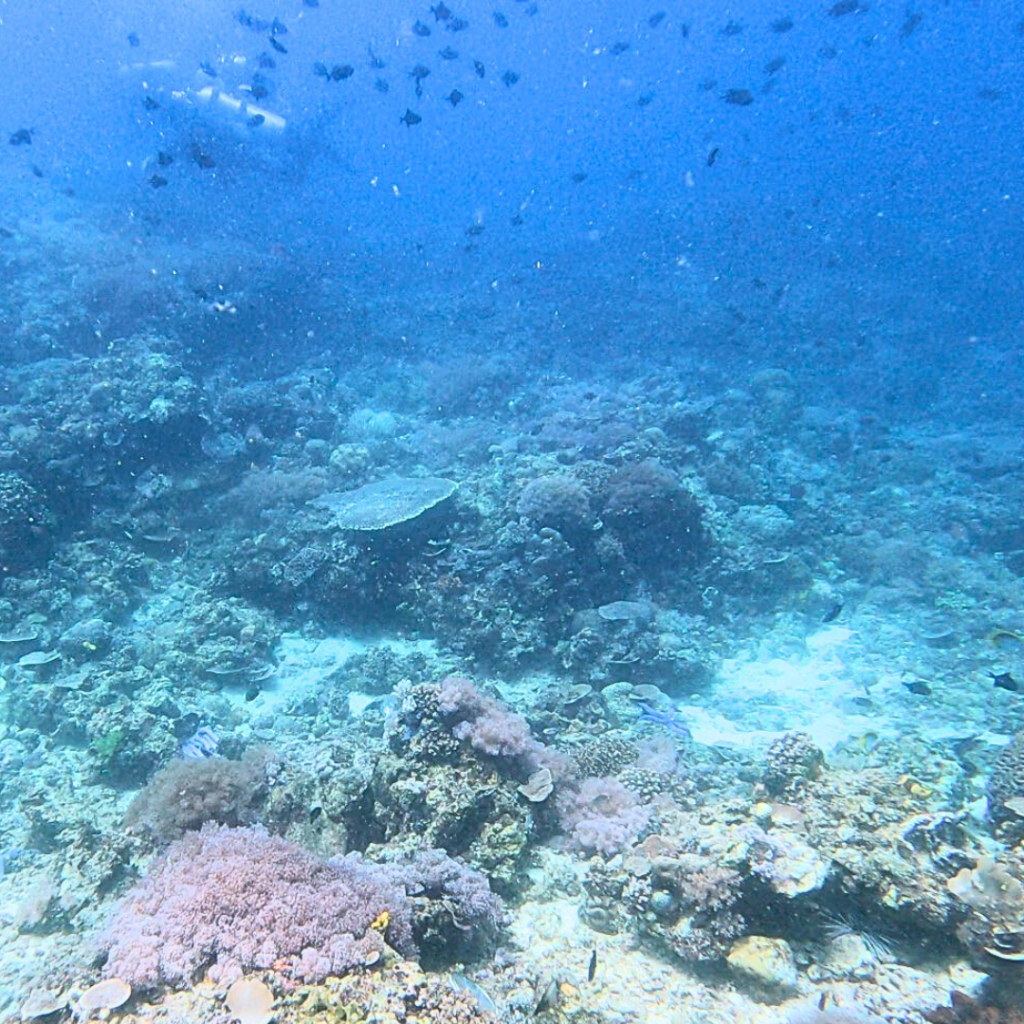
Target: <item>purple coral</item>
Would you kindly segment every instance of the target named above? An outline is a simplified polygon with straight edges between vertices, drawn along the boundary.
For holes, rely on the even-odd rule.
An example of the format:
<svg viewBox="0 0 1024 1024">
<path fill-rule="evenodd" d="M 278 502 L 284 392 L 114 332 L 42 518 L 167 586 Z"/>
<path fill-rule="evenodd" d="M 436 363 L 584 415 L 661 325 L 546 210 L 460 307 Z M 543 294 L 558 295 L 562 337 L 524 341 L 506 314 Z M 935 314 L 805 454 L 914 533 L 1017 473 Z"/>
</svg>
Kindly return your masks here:
<svg viewBox="0 0 1024 1024">
<path fill-rule="evenodd" d="M 591 777 L 583 780 L 575 787 L 563 791 L 556 801 L 562 826 L 571 836 L 575 845 L 585 851 L 609 856 L 622 851 L 635 842 L 650 820 L 651 810 L 638 804 L 637 794 L 612 777 Z"/>
<path fill-rule="evenodd" d="M 187 986 L 206 968 L 214 981 L 227 982 L 249 970 L 266 969 L 283 959 L 297 977 L 313 982 L 375 961 L 384 950 L 385 940 L 406 955 L 415 955 L 410 909 L 404 888 L 387 869 L 349 858 L 328 863 L 299 846 L 259 829 L 208 825 L 175 841 L 123 900 L 99 941 L 108 953 L 106 973 L 145 988 L 165 984 Z M 385 932 L 371 926 L 385 909 L 390 914 Z"/>
<path fill-rule="evenodd" d="M 468 742 L 473 749 L 486 755 L 514 760 L 527 772 L 546 766 L 555 774 L 563 774 L 568 762 L 563 756 L 532 737 L 529 725 L 525 718 L 498 700 L 481 693 L 473 682 L 460 676 L 449 676 L 441 682 L 438 697 L 438 708 L 442 715 L 455 721 L 452 731 L 456 738 Z"/>
</svg>

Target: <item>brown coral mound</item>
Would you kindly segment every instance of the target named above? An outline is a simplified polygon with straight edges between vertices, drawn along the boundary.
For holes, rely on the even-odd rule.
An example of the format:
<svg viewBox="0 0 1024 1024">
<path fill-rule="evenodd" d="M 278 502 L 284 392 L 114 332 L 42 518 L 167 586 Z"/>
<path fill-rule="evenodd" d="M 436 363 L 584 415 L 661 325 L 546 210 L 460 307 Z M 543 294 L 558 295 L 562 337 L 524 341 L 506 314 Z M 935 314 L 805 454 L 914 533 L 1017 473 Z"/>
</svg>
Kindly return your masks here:
<svg viewBox="0 0 1024 1024">
<path fill-rule="evenodd" d="M 1015 798 L 1024 797 L 1024 730 L 1020 730 L 1002 751 L 994 763 L 987 787 L 988 813 L 993 822 L 1000 823 L 1018 816 L 1006 806 L 1007 802 Z"/>
<path fill-rule="evenodd" d="M 234 826 L 254 823 L 267 792 L 267 769 L 276 759 L 272 752 L 262 747 L 247 751 L 239 762 L 221 758 L 175 760 L 155 775 L 133 800 L 126 814 L 126 824 L 133 828 L 145 828 L 160 842 L 169 842 L 210 822 Z"/>
<path fill-rule="evenodd" d="M 924 1019 L 935 1024 L 1024 1024 L 1024 1010 L 999 1008 L 982 1004 L 961 992 L 952 992 L 950 1007 L 939 1007 L 923 1014 Z"/>
</svg>

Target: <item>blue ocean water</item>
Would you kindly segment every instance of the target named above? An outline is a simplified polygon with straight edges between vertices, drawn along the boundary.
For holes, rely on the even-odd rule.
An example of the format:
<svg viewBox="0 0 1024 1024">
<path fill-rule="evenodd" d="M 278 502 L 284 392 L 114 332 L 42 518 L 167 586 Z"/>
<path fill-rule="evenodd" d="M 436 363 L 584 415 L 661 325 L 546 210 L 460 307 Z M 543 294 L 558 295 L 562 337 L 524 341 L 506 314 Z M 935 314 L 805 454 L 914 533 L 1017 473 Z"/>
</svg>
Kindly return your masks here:
<svg viewBox="0 0 1024 1024">
<path fill-rule="evenodd" d="M 1009 2 L 675 4 L 541 0 L 129 4 L 0 2 L 4 90 L 0 150 L 0 1020 L 53 1020 L 100 1011 L 129 1019 L 293 1020 L 901 1022 L 1019 1020 L 1024 933 L 1024 536 L 1021 525 L 1022 12 Z"/>
</svg>

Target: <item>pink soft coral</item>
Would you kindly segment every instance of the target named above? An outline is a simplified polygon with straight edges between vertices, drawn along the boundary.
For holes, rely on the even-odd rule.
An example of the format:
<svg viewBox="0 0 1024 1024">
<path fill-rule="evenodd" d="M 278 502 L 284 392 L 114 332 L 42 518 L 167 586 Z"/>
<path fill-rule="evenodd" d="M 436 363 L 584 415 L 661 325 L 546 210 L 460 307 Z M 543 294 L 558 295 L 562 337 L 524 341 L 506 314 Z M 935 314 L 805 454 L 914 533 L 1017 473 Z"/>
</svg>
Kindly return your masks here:
<svg viewBox="0 0 1024 1024">
<path fill-rule="evenodd" d="M 174 842 L 123 900 L 99 942 L 108 950 L 107 974 L 122 978 L 135 986 L 188 985 L 207 967 L 213 980 L 227 982 L 250 970 L 268 968 L 283 958 L 297 977 L 313 982 L 373 961 L 384 951 L 384 933 L 370 926 L 385 909 L 390 915 L 385 939 L 408 956 L 415 954 L 409 905 L 403 888 L 387 870 L 351 857 L 328 863 L 299 846 L 258 829 L 208 825 Z"/>
</svg>

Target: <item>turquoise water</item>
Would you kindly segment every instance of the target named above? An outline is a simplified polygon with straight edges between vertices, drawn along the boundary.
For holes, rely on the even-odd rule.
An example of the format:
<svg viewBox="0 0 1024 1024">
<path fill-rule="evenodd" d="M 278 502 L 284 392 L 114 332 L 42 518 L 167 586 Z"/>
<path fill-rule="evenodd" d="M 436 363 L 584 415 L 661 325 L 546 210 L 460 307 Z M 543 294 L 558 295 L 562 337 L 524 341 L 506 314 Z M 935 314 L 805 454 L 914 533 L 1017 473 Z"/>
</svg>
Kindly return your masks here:
<svg viewBox="0 0 1024 1024">
<path fill-rule="evenodd" d="M 1021 15 L 1008 4 L 654 6 L 518 0 L 413 6 L 292 0 L 264 8 L 228 4 L 0 6 L 7 81 L 0 197 L 0 1019 L 269 1021 L 900 1022 L 1017 1020 L 1024 946 L 1024 534 L 1021 529 Z"/>
</svg>

